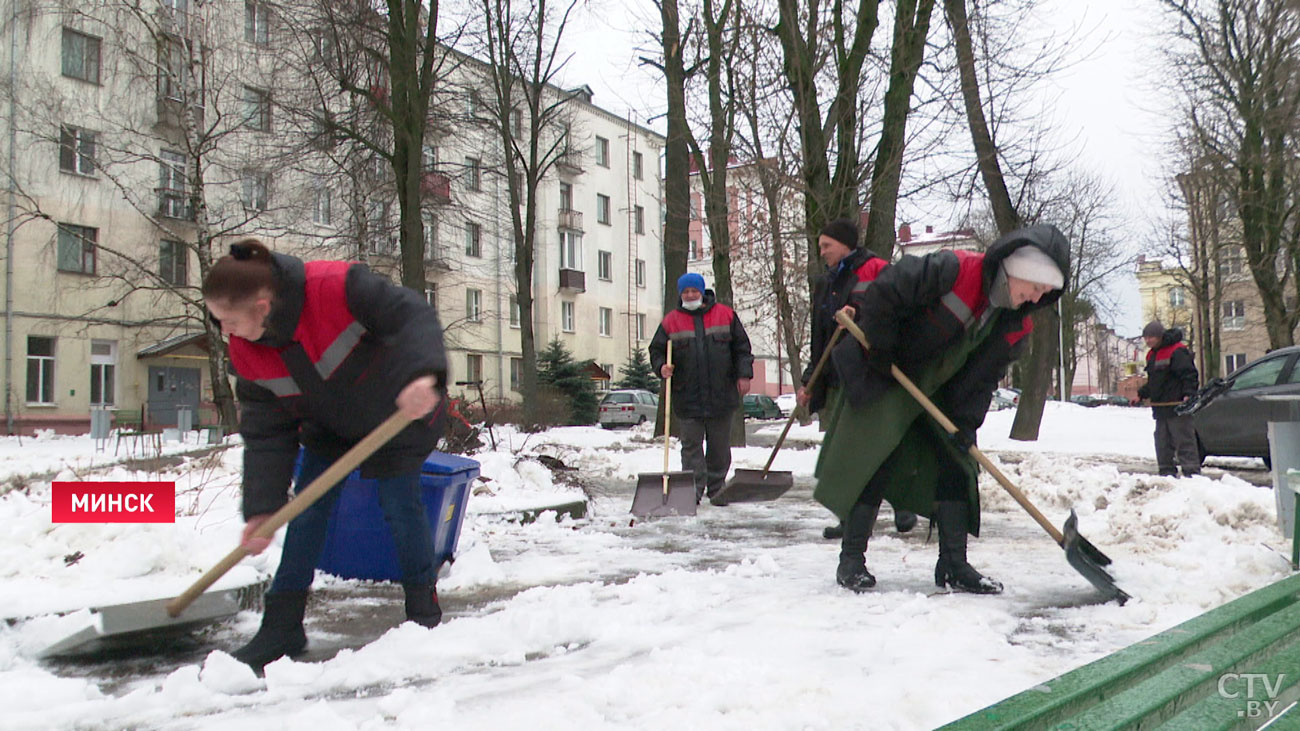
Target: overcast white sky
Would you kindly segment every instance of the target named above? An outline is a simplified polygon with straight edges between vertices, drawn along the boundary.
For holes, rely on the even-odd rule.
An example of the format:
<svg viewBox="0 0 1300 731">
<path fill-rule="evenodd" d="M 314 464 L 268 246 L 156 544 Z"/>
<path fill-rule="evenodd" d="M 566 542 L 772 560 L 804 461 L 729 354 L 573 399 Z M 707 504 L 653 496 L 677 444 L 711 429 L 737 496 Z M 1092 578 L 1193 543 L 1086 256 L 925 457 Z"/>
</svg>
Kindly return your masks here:
<svg viewBox="0 0 1300 731">
<path fill-rule="evenodd" d="M 1059 127 L 1061 143 L 1078 154 L 1086 169 L 1113 182 L 1130 249 L 1140 251 L 1163 204 L 1160 156 L 1164 125 L 1157 96 L 1160 85 L 1152 78 L 1161 65 L 1155 54 L 1160 26 L 1168 23 L 1153 0 L 1141 0 L 1137 5 L 1123 0 L 1090 0 L 1086 3 L 1052 0 L 1042 14 L 1059 34 L 1083 33 L 1082 47 L 1091 50 L 1083 60 L 1063 72 L 1045 92 L 1057 99 L 1051 113 Z M 632 113 L 635 121 L 662 131 L 663 92 L 657 72 L 640 64 L 637 50 L 650 42 L 646 29 L 658 24 L 657 8 L 647 0 L 626 4 L 612 0 L 590 0 L 579 10 L 566 34 L 568 50 L 574 55 L 562 76 L 568 85 L 591 85 L 597 105 L 620 114 Z M 1125 277 L 1114 286 L 1121 302 L 1121 314 L 1113 324 L 1121 335 L 1137 335 L 1142 325 L 1135 278 Z M 919 225 L 950 226 L 954 221 L 915 221 Z"/>
</svg>

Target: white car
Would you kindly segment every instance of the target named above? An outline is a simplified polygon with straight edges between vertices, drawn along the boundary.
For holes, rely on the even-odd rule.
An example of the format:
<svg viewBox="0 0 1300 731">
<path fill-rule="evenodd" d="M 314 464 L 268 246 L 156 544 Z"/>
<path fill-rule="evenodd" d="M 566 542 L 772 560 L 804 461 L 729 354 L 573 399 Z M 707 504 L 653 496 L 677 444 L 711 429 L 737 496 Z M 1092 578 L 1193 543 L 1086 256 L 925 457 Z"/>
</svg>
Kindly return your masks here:
<svg viewBox="0 0 1300 731">
<path fill-rule="evenodd" d="M 788 393 L 773 397 L 781 411 L 783 416 L 788 417 L 797 405 L 797 398 L 795 393 Z"/>
</svg>

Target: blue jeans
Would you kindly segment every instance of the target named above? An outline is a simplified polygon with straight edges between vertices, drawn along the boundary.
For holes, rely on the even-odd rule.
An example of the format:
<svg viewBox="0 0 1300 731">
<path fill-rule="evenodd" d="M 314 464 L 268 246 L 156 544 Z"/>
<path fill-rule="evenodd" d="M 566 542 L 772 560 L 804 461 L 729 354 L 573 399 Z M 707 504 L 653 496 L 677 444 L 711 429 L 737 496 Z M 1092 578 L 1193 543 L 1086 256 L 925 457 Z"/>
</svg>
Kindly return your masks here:
<svg viewBox="0 0 1300 731">
<path fill-rule="evenodd" d="M 404 583 L 432 584 L 434 580 L 432 534 L 421 497 L 420 474 L 416 472 L 393 477 L 376 479 L 380 505 L 394 541 Z M 330 518 L 340 494 L 341 483 L 327 492 L 311 506 L 288 524 L 280 564 L 268 593 L 303 591 L 311 587 L 315 570 L 324 549 Z M 304 449 L 295 489 L 295 495 L 326 470 L 331 462 Z"/>
</svg>

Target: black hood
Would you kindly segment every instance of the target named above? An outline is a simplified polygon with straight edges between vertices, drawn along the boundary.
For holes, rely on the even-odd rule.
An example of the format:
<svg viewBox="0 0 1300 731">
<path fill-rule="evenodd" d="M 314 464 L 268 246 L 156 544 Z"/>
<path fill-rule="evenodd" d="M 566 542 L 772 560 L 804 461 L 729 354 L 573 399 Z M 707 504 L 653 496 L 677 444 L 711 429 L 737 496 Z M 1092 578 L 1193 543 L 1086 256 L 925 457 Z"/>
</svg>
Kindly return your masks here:
<svg viewBox="0 0 1300 731">
<path fill-rule="evenodd" d="M 1050 256 L 1063 273 L 1064 280 L 1062 289 L 1055 289 L 1041 297 L 1037 303 L 1028 302 L 1018 308 L 1018 312 L 1027 313 L 1054 305 L 1069 284 L 1070 278 L 1070 249 L 1068 240 L 1058 228 L 1049 224 L 1040 224 L 1016 230 L 1003 235 L 987 248 L 983 268 L 983 282 L 986 293 L 990 290 L 1003 260 L 1021 246 L 1034 246 Z"/>
<path fill-rule="evenodd" d="M 274 301 L 266 322 L 266 331 L 257 343 L 273 347 L 283 347 L 291 343 L 301 315 L 305 288 L 305 268 L 302 260 L 288 255 L 272 252 L 272 269 L 275 282 Z"/>
<path fill-rule="evenodd" d="M 1162 336 L 1160 343 L 1157 349 L 1176 344 L 1182 342 L 1184 338 L 1184 331 L 1179 327 L 1169 327 Z"/>
</svg>

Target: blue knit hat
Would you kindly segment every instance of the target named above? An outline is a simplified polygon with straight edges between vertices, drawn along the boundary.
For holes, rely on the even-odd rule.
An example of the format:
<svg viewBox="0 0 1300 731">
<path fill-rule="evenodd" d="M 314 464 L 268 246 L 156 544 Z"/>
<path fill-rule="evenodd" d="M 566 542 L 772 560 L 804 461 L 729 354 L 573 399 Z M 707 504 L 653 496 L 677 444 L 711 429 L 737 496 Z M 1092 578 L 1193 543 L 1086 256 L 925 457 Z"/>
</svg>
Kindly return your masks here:
<svg viewBox="0 0 1300 731">
<path fill-rule="evenodd" d="M 704 293 L 706 287 L 704 278 L 700 273 L 688 272 L 679 277 L 677 284 L 679 296 L 685 288 L 692 287 Z"/>
</svg>

